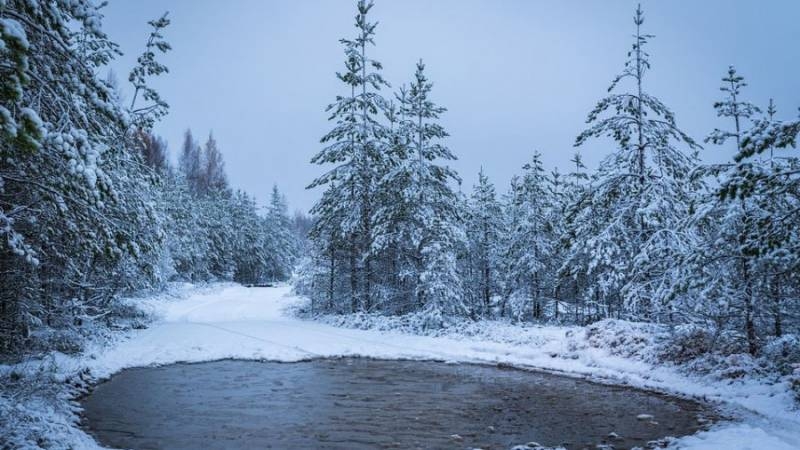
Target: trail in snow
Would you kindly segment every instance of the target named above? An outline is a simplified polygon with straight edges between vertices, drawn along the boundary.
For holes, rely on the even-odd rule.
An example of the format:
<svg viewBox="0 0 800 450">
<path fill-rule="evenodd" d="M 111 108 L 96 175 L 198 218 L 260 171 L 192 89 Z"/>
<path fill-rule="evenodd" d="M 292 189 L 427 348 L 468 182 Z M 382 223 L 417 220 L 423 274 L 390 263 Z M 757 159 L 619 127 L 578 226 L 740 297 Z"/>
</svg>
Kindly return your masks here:
<svg viewBox="0 0 800 450">
<path fill-rule="evenodd" d="M 291 361 L 322 357 L 361 356 L 380 358 L 434 359 L 452 362 L 501 363 L 528 369 L 534 368 L 594 379 L 721 401 L 743 418 L 740 422 L 719 425 L 710 431 L 679 440 L 679 447 L 693 449 L 800 449 L 800 416 L 791 409 L 791 400 L 785 392 L 762 386 L 715 384 L 684 377 L 673 370 L 615 356 L 597 348 L 571 349 L 567 331 L 577 329 L 562 327 L 542 327 L 535 330 L 541 337 L 537 346 L 526 346 L 502 342 L 487 342 L 467 337 L 429 337 L 381 331 L 345 329 L 315 322 L 299 320 L 284 313 L 286 309 L 303 300 L 291 295 L 289 287 L 258 288 L 227 285 L 220 289 L 207 290 L 176 300 L 153 300 L 150 305 L 162 319 L 151 327 L 136 333 L 128 340 L 87 362 L 94 376 L 104 377 L 128 367 L 234 358 Z"/>
</svg>

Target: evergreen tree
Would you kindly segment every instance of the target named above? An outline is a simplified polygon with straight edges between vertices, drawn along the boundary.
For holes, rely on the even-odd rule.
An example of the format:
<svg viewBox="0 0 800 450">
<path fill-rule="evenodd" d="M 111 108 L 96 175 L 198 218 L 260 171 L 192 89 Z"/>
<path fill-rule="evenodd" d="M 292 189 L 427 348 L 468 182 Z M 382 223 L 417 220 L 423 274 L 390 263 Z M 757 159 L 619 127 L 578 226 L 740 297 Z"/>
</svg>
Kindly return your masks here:
<svg viewBox="0 0 800 450">
<path fill-rule="evenodd" d="M 535 152 L 530 163 L 523 165 L 523 174 L 512 186 L 511 201 L 508 207 L 513 211 L 509 212 L 515 219 L 506 237 L 507 245 L 505 256 L 509 261 L 505 274 L 508 278 L 509 291 L 512 298 L 524 299 L 528 307 L 518 308 L 520 315 L 527 314 L 534 319 L 544 318 L 544 306 L 547 302 L 547 288 L 554 279 L 554 274 L 549 272 L 554 245 L 553 226 L 551 215 L 553 201 L 552 194 L 548 192 L 548 179 L 541 161 L 541 153 Z"/>
<path fill-rule="evenodd" d="M 395 236 L 387 242 L 401 244 L 399 270 L 413 288 L 413 298 L 404 300 L 404 304 L 427 309 L 431 314 L 438 315 L 445 311 L 462 312 L 458 283 L 445 282 L 441 277 L 457 281 L 456 272 L 455 241 L 463 235 L 456 205 L 456 198 L 450 183 L 459 180 L 457 173 L 437 162 L 454 160 L 455 156 L 440 141 L 448 135 L 436 119 L 447 109 L 437 106 L 429 97 L 433 85 L 425 78 L 424 65 L 421 60 L 416 67 L 415 78 L 408 91 L 402 90 L 398 97 L 401 119 L 391 146 L 391 167 L 378 186 L 378 192 L 395 194 L 377 209 L 377 235 Z"/>
<path fill-rule="evenodd" d="M 198 194 L 200 190 L 199 184 L 201 179 L 201 151 L 200 147 L 193 137 L 191 130 L 187 129 L 184 135 L 184 140 L 179 158 L 178 166 L 178 170 L 183 176 L 188 186 L 192 193 Z"/>
<path fill-rule="evenodd" d="M 792 211 L 796 210 L 798 202 L 790 187 L 792 178 L 792 159 L 774 159 L 773 130 L 781 130 L 784 125 L 774 120 L 775 108 L 771 101 L 766 117 L 758 118 L 759 108 L 742 99 L 742 89 L 747 86 L 743 78 L 731 66 L 721 88 L 726 97 L 714 105 L 719 116 L 731 120 L 733 126 L 727 130 L 715 129 L 706 140 L 722 146 L 732 140 L 737 149 L 736 164 L 711 165 L 704 171 L 717 177 L 719 189 L 707 198 L 697 220 L 703 235 L 692 251 L 694 265 L 702 275 L 685 273 L 685 283 L 694 288 L 689 292 L 699 301 L 713 295 L 717 306 L 703 311 L 717 329 L 724 330 L 733 326 L 740 331 L 748 351 L 755 355 L 761 346 L 759 319 L 769 311 L 772 333 L 777 337 L 783 333 L 784 299 L 797 283 L 796 277 L 792 275 L 798 264 L 797 253 L 792 254 L 792 243 L 796 238 L 797 218 L 792 219 Z M 769 159 L 758 157 L 770 149 Z"/>
<path fill-rule="evenodd" d="M 380 74 L 383 65 L 367 56 L 367 48 L 374 45 L 375 23 L 368 22 L 368 14 L 374 3 L 361 0 L 357 4 L 356 26 L 359 32 L 355 39 L 342 39 L 346 57 L 344 73 L 337 73 L 337 77 L 349 87 L 349 95 L 337 97 L 336 102 L 328 106 L 327 110 L 331 112 L 330 120 L 335 121 L 336 125 L 321 141 L 328 145 L 311 160 L 316 164 L 334 164 L 334 168 L 316 179 L 309 187 L 330 186 L 333 191 L 316 204 L 312 211 L 321 223 L 328 221 L 321 215 L 328 214 L 341 218 L 342 239 L 349 248 L 349 274 L 353 309 L 361 308 L 368 311 L 372 307 L 374 244 L 373 220 L 374 208 L 372 200 L 377 182 L 385 171 L 384 139 L 385 129 L 378 119 L 386 103 L 379 93 L 380 88 L 388 85 Z M 324 201 L 334 201 L 335 205 L 324 204 Z"/>
<path fill-rule="evenodd" d="M 586 166 L 583 162 L 581 154 L 576 152 L 571 160 L 574 168 L 567 176 L 564 191 L 564 205 L 560 238 L 561 256 L 557 273 L 559 289 L 572 299 L 573 305 L 574 322 L 583 323 L 587 315 L 587 304 L 592 298 L 593 292 L 590 287 L 588 274 L 579 268 L 588 266 L 589 262 L 588 255 L 571 252 L 579 233 L 590 234 L 591 226 L 597 222 L 590 217 L 588 224 L 577 219 L 588 219 L 580 213 L 590 207 L 592 199 L 590 181 Z"/>
<path fill-rule="evenodd" d="M 228 183 L 224 168 L 225 166 L 222 154 L 212 133 L 210 133 L 207 141 L 203 149 L 203 154 L 201 160 L 201 169 L 198 187 L 201 193 L 206 194 L 222 193 L 228 190 Z"/>
<path fill-rule="evenodd" d="M 720 257 L 718 261 L 728 260 L 731 264 L 726 267 L 728 274 L 737 274 L 736 280 L 741 280 L 740 299 L 731 299 L 733 308 L 742 305 L 744 327 L 750 353 L 755 354 L 758 347 L 754 320 L 756 296 L 753 251 L 750 247 L 750 235 L 753 230 L 755 216 L 760 214 L 753 210 L 755 205 L 743 199 L 741 201 L 723 206 L 724 227 L 718 231 L 724 235 L 723 240 L 728 246 L 715 246 Z M 726 98 L 713 104 L 718 116 L 732 119 L 734 126 L 732 130 L 715 129 L 705 141 L 723 146 L 730 138 L 734 140 L 738 152 L 742 151 L 743 121 L 751 119 L 759 110 L 755 105 L 741 100 L 741 90 L 747 86 L 742 76 L 738 75 L 735 69 L 731 66 L 726 77 L 722 78 L 723 86 L 719 89 L 726 94 Z"/>
<path fill-rule="evenodd" d="M 621 314 L 622 307 L 635 316 L 646 318 L 662 311 L 660 302 L 670 281 L 670 249 L 681 245 L 674 230 L 689 213 L 694 186 L 689 183 L 689 174 L 696 164 L 697 144 L 677 127 L 674 114 L 659 100 L 644 90 L 644 77 L 650 66 L 650 58 L 644 47 L 652 36 L 641 32 L 644 14 L 639 6 L 634 17 L 636 28 L 635 39 L 623 72 L 614 79 L 609 89 L 611 94 L 600 101 L 588 117 L 589 128 L 577 137 L 576 146 L 584 145 L 591 138 L 606 136 L 615 140 L 618 146 L 616 151 L 604 159 L 599 168 L 598 179 L 591 191 L 590 206 L 576 214 L 575 234 L 567 264 L 584 266 L 573 268 L 570 272 L 585 271 L 597 281 L 597 292 L 605 305 L 605 314 Z M 632 91 L 617 93 L 623 81 L 632 81 Z M 680 144 L 686 145 L 690 153 L 678 148 Z"/>
<path fill-rule="evenodd" d="M 478 314 L 491 318 L 494 296 L 502 293 L 501 279 L 498 271 L 501 261 L 502 248 L 501 244 L 503 216 L 502 206 L 497 198 L 494 185 L 488 179 L 481 168 L 478 183 L 474 187 L 469 204 L 469 213 L 467 227 L 467 235 L 470 259 L 469 264 L 468 279 L 476 281 L 470 290 L 472 301 L 473 314 Z"/>
<path fill-rule="evenodd" d="M 161 75 L 168 72 L 168 67 L 156 60 L 156 52 L 165 53 L 171 50 L 171 46 L 164 38 L 162 32 L 170 23 L 167 12 L 158 19 L 147 22 L 152 29 L 145 46 L 145 50 L 137 59 L 137 64 L 129 75 L 129 82 L 134 86 L 134 91 L 129 109 L 129 113 L 136 129 L 151 129 L 156 122 L 168 113 L 169 106 L 160 96 L 158 92 L 147 84 L 148 78 Z M 138 104 L 139 99 L 145 104 Z"/>
<path fill-rule="evenodd" d="M 119 51 L 101 29 L 102 16 L 92 2 L 81 0 L 54 3 L 45 8 L 14 0 L 4 2 L 0 19 L 0 53 L 5 64 L 0 65 L 0 241 L 0 268 L 4 288 L 0 298 L 0 340 L 4 350 L 20 346 L 33 327 L 46 327 L 71 332 L 102 313 L 117 293 L 158 283 L 163 234 L 154 199 L 155 178 L 146 170 L 139 153 L 133 150 L 128 115 L 108 83 L 96 77 Z"/>
<path fill-rule="evenodd" d="M 264 225 L 265 228 L 263 234 L 267 237 L 268 243 L 269 263 L 268 280 L 288 280 L 291 276 L 298 254 L 298 244 L 288 212 L 288 205 L 285 197 L 274 184 L 271 194 Z"/>
</svg>

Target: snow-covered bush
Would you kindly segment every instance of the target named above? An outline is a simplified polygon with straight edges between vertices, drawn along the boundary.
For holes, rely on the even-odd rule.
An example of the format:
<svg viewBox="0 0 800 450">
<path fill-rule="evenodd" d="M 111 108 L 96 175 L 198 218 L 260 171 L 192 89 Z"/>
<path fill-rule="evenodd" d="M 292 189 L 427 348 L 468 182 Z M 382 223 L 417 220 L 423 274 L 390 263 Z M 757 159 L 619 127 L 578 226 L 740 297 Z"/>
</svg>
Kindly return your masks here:
<svg viewBox="0 0 800 450">
<path fill-rule="evenodd" d="M 798 364 L 794 364 L 793 371 L 792 375 L 790 375 L 790 385 L 795 394 L 795 398 L 799 404 L 800 402 L 800 363 L 796 363 Z"/>
<path fill-rule="evenodd" d="M 770 341 L 763 347 L 761 356 L 769 363 L 773 365 L 781 374 L 785 375 L 792 374 L 797 366 L 800 362 L 800 337 L 793 334 L 788 334 Z"/>
<path fill-rule="evenodd" d="M 587 326 L 585 336 L 588 344 L 594 347 L 607 349 L 612 354 L 625 357 L 632 357 L 650 362 L 656 356 L 654 350 L 662 339 L 665 330 L 660 326 L 653 324 L 626 321 L 611 319 L 606 319 Z"/>
<path fill-rule="evenodd" d="M 521 346 L 540 345 L 545 343 L 546 339 L 540 332 L 540 326 L 528 323 L 515 323 L 509 320 L 483 320 L 477 321 L 466 318 L 452 317 L 444 315 L 437 318 L 441 321 L 432 322 L 429 314 L 418 312 L 399 316 L 376 314 L 359 313 L 340 315 L 324 315 L 316 316 L 316 320 L 338 327 L 367 330 L 392 331 L 404 333 L 431 336 L 445 336 L 457 339 L 466 337 L 473 338 L 488 342 L 502 342 Z M 293 313 L 300 316 L 308 316 L 308 312 L 305 306 L 299 306 Z M 573 331 L 569 330 L 567 335 L 572 335 Z"/>
<path fill-rule="evenodd" d="M 77 420 L 77 405 L 71 400 L 85 388 L 89 379 L 88 372 L 82 371 L 68 377 L 58 371 L 58 366 L 53 360 L 42 360 L 19 366 L 15 370 L 5 373 L 0 373 L 0 386 L 4 386 L 0 394 L 0 448 L 16 449 L 31 448 L 52 449 L 95 448 L 96 446 L 87 435 L 74 425 Z"/>
<path fill-rule="evenodd" d="M 319 319 L 335 326 L 365 330 L 370 329 L 385 331 L 397 331 L 411 334 L 438 335 L 446 334 L 448 329 L 460 327 L 457 319 L 433 312 L 422 311 L 398 316 L 387 315 L 374 313 L 357 313 L 342 315 L 330 315 L 320 316 Z"/>
<path fill-rule="evenodd" d="M 782 352 L 791 346 L 791 340 L 781 341 L 788 347 L 784 347 L 776 342 L 769 354 L 765 353 L 762 357 L 757 358 L 749 354 L 745 341 L 740 334 L 729 330 L 718 330 L 710 326 L 689 324 L 675 327 L 665 340 L 658 350 L 660 360 L 677 364 L 689 372 L 711 375 L 721 379 L 734 379 L 748 376 L 763 375 L 773 370 L 784 357 Z M 786 361 L 779 364 L 787 365 Z"/>
<path fill-rule="evenodd" d="M 83 345 L 85 340 L 85 336 L 81 329 L 72 326 L 72 328 L 52 329 L 43 328 L 32 332 L 26 344 L 28 351 L 35 354 L 53 351 L 69 354 L 74 354 L 83 350 Z"/>
<path fill-rule="evenodd" d="M 705 327 L 691 324 L 675 327 L 660 353 L 663 360 L 674 362 L 679 364 L 684 363 L 709 353 L 713 348 L 715 339 L 712 331 Z"/>
<path fill-rule="evenodd" d="M 707 374 L 720 379 L 735 379 L 742 378 L 747 376 L 752 377 L 762 376 L 768 374 L 768 367 L 761 361 L 746 352 L 741 353 L 727 354 L 712 353 L 695 359 L 684 364 L 683 368 L 690 372 L 702 374 Z"/>
</svg>

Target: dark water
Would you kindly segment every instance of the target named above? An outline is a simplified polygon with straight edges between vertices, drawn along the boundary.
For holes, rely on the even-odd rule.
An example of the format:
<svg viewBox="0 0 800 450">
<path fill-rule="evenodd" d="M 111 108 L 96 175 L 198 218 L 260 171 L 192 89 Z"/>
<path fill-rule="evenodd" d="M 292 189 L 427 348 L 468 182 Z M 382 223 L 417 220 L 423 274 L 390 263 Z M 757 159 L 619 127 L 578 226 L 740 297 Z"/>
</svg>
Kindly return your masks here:
<svg viewBox="0 0 800 450">
<path fill-rule="evenodd" d="M 502 449 L 532 441 L 549 446 L 563 445 L 569 449 L 595 448 L 598 443 L 613 443 L 616 449 L 629 448 L 660 437 L 688 435 L 698 430 L 698 416 L 708 416 L 712 411 L 696 403 L 632 389 L 606 386 L 554 375 L 475 365 L 452 365 L 434 362 L 394 361 L 362 359 L 329 359 L 295 363 L 224 361 L 126 370 L 99 386 L 84 401 L 86 426 L 102 444 L 120 448 L 145 449 L 317 449 L 406 448 Z M 638 420 L 640 414 L 651 414 L 654 420 Z M 612 431 L 623 439 L 615 440 L 607 438 Z"/>
</svg>

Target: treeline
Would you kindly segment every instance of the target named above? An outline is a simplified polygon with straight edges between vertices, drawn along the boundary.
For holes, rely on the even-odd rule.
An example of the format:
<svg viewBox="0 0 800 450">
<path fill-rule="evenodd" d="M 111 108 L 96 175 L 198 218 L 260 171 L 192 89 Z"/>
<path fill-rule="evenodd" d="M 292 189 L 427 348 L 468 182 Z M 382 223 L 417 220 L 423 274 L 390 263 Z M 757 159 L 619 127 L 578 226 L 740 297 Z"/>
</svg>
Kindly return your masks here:
<svg viewBox="0 0 800 450">
<path fill-rule="evenodd" d="M 212 134 L 202 147 L 194 140 L 191 131 L 186 130 L 177 172 L 169 170 L 165 175 L 164 191 L 168 232 L 166 247 L 171 260 L 169 266 L 179 278 L 190 281 L 231 280 L 245 284 L 257 284 L 271 281 L 288 280 L 292 272 L 298 248 L 298 240 L 294 232 L 294 224 L 289 216 L 287 201 L 275 185 L 271 191 L 269 203 L 263 212 L 254 199 L 243 191 L 233 192 L 228 185 L 222 155 Z"/>
<path fill-rule="evenodd" d="M 151 134 L 152 127 L 169 109 L 148 81 L 168 70 L 157 57 L 171 48 L 162 34 L 169 22 L 166 15 L 150 23 L 152 30 L 129 78 L 132 98 L 124 101 L 113 79 L 101 79 L 97 74 L 107 72 L 110 61 L 121 52 L 102 30 L 102 10 L 93 1 L 43 2 L 12 0 L 0 2 L 0 287 L 0 354 L 47 349 L 74 350 L 82 333 L 92 333 L 97 322 L 113 326 L 123 312 L 115 300 L 127 293 L 160 287 L 169 280 L 234 280 L 249 283 L 288 278 L 296 245 L 284 197 L 275 189 L 266 215 L 246 193 L 232 191 L 225 178 L 221 153 L 212 137 L 201 149 L 188 132 L 177 171 L 169 167 L 165 143 Z"/>
<path fill-rule="evenodd" d="M 772 99 L 764 110 L 747 101 L 744 79 L 731 67 L 723 77 L 719 101 L 712 106 L 727 125 L 698 142 L 679 129 L 674 112 L 647 90 L 647 74 L 651 66 L 642 10 L 636 10 L 634 39 L 622 72 L 614 77 L 608 93 L 587 116 L 587 129 L 577 136 L 575 146 L 604 148 L 608 138 L 617 144 L 595 171 L 589 171 L 576 153 L 568 172 L 547 171 L 535 151 L 506 193 L 501 195 L 483 173 L 469 196 L 456 189 L 460 177 L 445 164 L 456 157 L 443 143 L 447 134 L 436 119 L 446 110 L 434 103 L 421 61 L 410 84 L 401 86 L 389 99 L 381 94 L 390 86 L 381 76 L 382 65 L 371 57 L 376 25 L 367 19 L 373 3 L 358 1 L 357 36 L 343 40 L 346 67 L 338 75 L 344 90 L 327 109 L 334 125 L 312 163 L 327 165 L 327 171 L 309 186 L 325 188 L 313 211 L 315 221 L 310 235 L 314 252 L 304 263 L 299 288 L 310 296 L 315 312 L 417 313 L 428 326 L 440 326 L 447 316 L 588 323 L 608 317 L 667 323 L 698 330 L 696 348 L 730 345 L 728 350 L 755 353 L 774 338 L 797 332 L 800 320 L 800 163 L 793 149 L 800 129 L 800 119 L 780 120 Z M 698 156 L 704 145 L 734 147 L 736 158 L 727 164 L 703 165 Z"/>
</svg>

